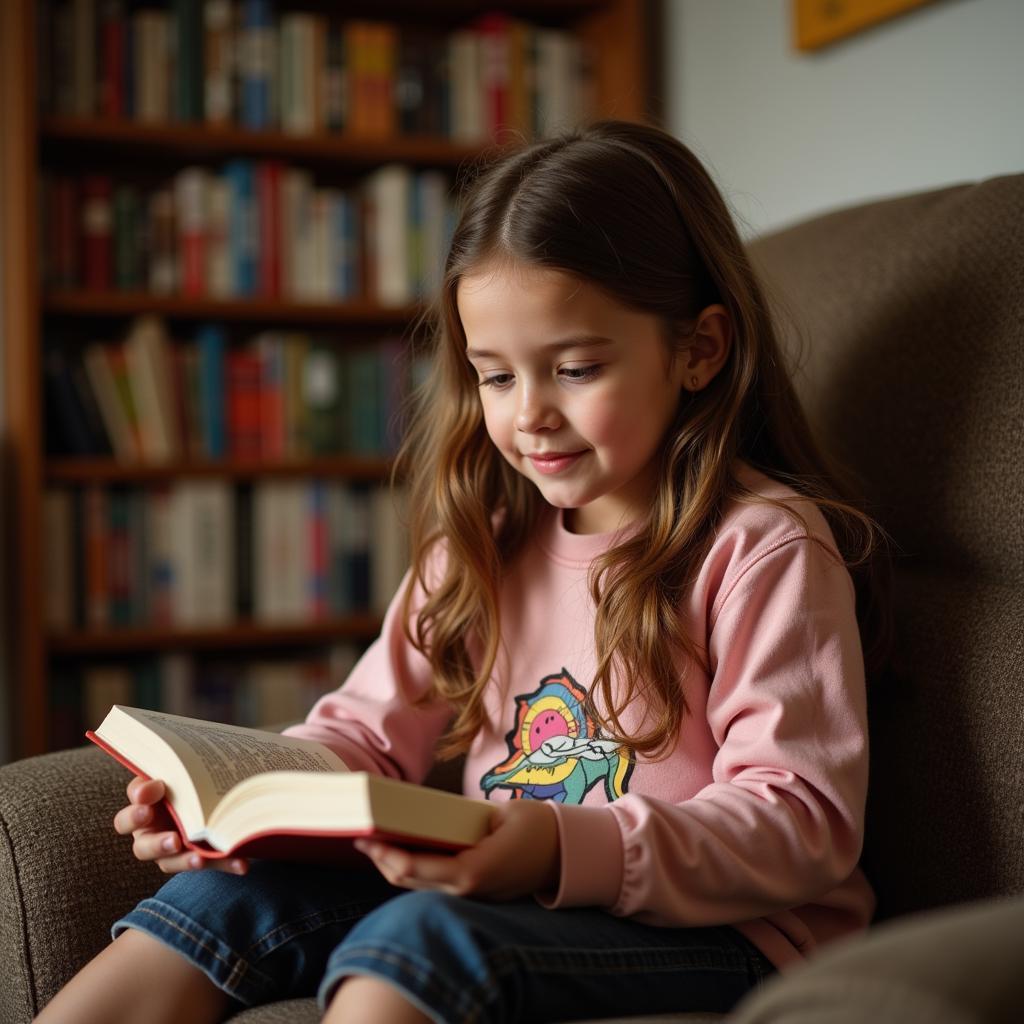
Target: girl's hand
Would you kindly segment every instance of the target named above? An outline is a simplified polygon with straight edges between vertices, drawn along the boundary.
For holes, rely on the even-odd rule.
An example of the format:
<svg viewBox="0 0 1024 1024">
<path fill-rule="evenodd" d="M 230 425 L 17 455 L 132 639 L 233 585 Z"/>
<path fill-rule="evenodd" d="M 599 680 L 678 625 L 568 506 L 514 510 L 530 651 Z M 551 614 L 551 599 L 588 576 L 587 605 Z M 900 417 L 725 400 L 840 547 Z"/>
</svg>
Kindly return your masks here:
<svg viewBox="0 0 1024 1024">
<path fill-rule="evenodd" d="M 238 874 L 245 874 L 248 862 L 240 859 L 206 860 L 184 848 L 181 838 L 165 806 L 159 804 L 165 793 L 164 782 L 135 777 L 126 788 L 130 804 L 116 813 L 113 823 L 118 834 L 133 836 L 133 854 L 141 861 L 154 861 L 163 873 L 172 874 L 191 869 L 212 868 Z"/>
<path fill-rule="evenodd" d="M 517 800 L 495 805 L 490 833 L 474 846 L 453 855 L 415 853 L 374 840 L 356 840 L 356 847 L 369 856 L 379 871 L 392 885 L 412 889 L 435 889 L 455 895 L 474 895 L 496 900 L 508 900 L 557 887 L 560 865 L 560 849 L 556 819 L 553 809 L 538 801 Z"/>
</svg>

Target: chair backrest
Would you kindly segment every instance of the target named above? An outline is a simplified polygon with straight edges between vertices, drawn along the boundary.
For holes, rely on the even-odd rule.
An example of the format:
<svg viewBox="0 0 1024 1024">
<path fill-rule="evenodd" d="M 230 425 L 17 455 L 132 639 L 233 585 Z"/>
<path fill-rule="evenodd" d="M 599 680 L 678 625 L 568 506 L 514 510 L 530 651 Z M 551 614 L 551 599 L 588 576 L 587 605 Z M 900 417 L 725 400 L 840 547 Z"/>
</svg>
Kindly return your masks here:
<svg viewBox="0 0 1024 1024">
<path fill-rule="evenodd" d="M 1024 891 L 1024 174 L 860 205 L 816 218 L 753 242 L 748 248 L 770 292 L 794 317 L 780 323 L 787 350 L 802 361 L 793 376 L 810 419 L 828 447 L 862 479 L 870 510 L 895 539 L 895 651 L 888 669 L 869 689 L 872 753 L 865 868 L 879 894 L 879 917 L 957 901 Z"/>
</svg>

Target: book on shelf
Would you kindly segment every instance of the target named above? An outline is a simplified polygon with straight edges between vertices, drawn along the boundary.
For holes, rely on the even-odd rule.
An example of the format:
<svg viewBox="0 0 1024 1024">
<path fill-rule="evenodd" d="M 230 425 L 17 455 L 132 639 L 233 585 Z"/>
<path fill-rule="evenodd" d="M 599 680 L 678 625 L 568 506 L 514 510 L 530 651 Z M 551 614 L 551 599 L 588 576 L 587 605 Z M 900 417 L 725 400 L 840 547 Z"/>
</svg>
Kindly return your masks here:
<svg viewBox="0 0 1024 1024">
<path fill-rule="evenodd" d="M 147 191 L 105 175 L 93 175 L 80 187 L 62 174 L 45 174 L 41 188 L 48 242 L 43 248 L 44 280 L 51 289 L 83 287 L 100 292 L 144 287 L 155 294 L 217 299 L 260 298 L 310 302 L 373 300 L 386 307 L 401 307 L 434 294 L 441 281 L 445 251 L 454 225 L 455 211 L 447 174 L 438 170 L 416 170 L 399 162 L 381 166 L 347 188 L 319 185 L 309 171 L 271 159 L 237 159 L 227 161 L 219 170 L 187 166 Z"/>
<path fill-rule="evenodd" d="M 408 539 L 403 520 L 404 491 L 323 479 L 274 479 L 239 485 L 221 479 L 184 477 L 168 483 L 142 486 L 49 486 L 43 495 L 49 542 L 47 563 L 46 618 L 53 631 L 126 627 L 175 628 L 220 628 L 247 621 L 266 626 L 316 623 L 364 612 L 381 615 L 398 589 L 409 563 Z"/>
<path fill-rule="evenodd" d="M 50 677 L 50 745 L 54 750 L 80 746 L 85 728 L 100 721 L 114 703 L 260 729 L 280 729 L 283 724 L 302 721 L 319 698 L 337 688 L 348 677 L 370 638 L 359 641 L 332 642 L 328 648 L 243 656 L 233 652 L 159 653 L 118 661 L 103 659 L 78 662 L 61 659 L 54 663 Z"/>
<path fill-rule="evenodd" d="M 47 451 L 50 456 L 113 456 L 118 462 L 156 464 L 185 458 L 197 460 L 237 459 L 292 460 L 343 454 L 385 459 L 398 449 L 416 368 L 401 337 L 389 334 L 372 341 L 346 343 L 336 337 L 284 330 L 267 330 L 229 345 L 223 327 L 202 323 L 191 337 L 172 339 L 163 320 L 147 314 L 130 322 L 122 339 L 89 342 L 76 351 L 57 339 L 48 345 L 44 362 L 46 387 Z"/>
<path fill-rule="evenodd" d="M 238 856 L 325 860 L 347 860 L 353 838 L 372 837 L 413 848 L 456 851 L 473 845 L 487 834 L 493 807 L 482 801 L 364 772 L 349 771 L 342 758 L 317 741 L 116 705 L 87 737 L 137 775 L 163 780 L 167 788 L 166 803 L 186 846 L 208 859 Z"/>
<path fill-rule="evenodd" d="M 205 0 L 182 0 L 163 8 L 62 0 L 42 0 L 43 51 L 59 78 L 43 95 L 45 111 L 84 118 L 125 116 L 147 123 L 190 122 L 240 126 L 256 131 L 279 129 L 294 136 L 342 132 L 356 139 L 427 135 L 472 143 L 492 141 L 508 130 L 524 138 L 588 118 L 593 108 L 589 52 L 582 41 L 568 29 L 533 24 L 504 12 L 488 12 L 446 28 L 279 9 L 268 0 Z"/>
</svg>

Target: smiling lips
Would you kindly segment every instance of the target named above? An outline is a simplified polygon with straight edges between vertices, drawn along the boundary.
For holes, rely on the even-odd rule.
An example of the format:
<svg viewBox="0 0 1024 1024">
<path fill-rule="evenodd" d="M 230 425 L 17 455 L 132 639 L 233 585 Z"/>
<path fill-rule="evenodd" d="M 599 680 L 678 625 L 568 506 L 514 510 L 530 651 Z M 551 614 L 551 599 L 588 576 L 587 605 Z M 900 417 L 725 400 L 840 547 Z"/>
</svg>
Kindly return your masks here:
<svg viewBox="0 0 1024 1024">
<path fill-rule="evenodd" d="M 527 456 L 531 461 L 538 472 L 547 475 L 559 473 L 575 463 L 586 452 L 580 451 L 578 452 L 531 454 Z"/>
</svg>

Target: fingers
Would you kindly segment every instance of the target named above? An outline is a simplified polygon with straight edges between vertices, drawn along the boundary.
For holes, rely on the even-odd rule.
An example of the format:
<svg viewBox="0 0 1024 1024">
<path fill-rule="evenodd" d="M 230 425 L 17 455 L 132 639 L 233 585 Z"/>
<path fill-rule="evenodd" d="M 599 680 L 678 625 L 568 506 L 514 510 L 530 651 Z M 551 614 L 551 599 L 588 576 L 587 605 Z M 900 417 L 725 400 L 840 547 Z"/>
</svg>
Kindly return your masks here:
<svg viewBox="0 0 1024 1024">
<path fill-rule="evenodd" d="M 355 847 L 372 859 L 376 868 L 391 885 L 411 889 L 434 889 L 459 896 L 473 890 L 476 881 L 466 869 L 465 863 L 457 856 L 447 855 L 415 854 L 403 849 L 368 840 L 356 840 Z"/>
<path fill-rule="evenodd" d="M 185 848 L 168 812 L 158 804 L 164 798 L 166 791 L 163 781 L 134 777 L 126 789 L 130 804 L 119 810 L 114 817 L 114 828 L 121 835 L 133 835 L 133 853 L 139 861 L 154 862 L 164 874 L 173 874 L 188 870 L 219 870 L 241 875 L 248 871 L 248 862 L 241 858 L 208 860 Z"/>
<path fill-rule="evenodd" d="M 127 793 L 130 802 L 136 804 L 154 804 L 165 796 L 165 786 L 162 780 L 154 779 L 147 779 L 137 776 L 128 784 Z"/>
</svg>

